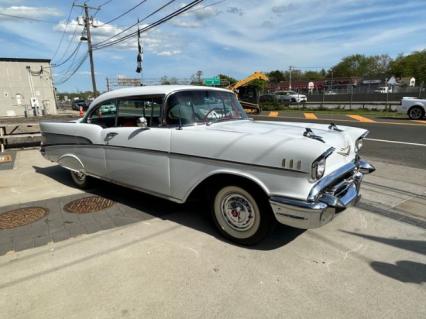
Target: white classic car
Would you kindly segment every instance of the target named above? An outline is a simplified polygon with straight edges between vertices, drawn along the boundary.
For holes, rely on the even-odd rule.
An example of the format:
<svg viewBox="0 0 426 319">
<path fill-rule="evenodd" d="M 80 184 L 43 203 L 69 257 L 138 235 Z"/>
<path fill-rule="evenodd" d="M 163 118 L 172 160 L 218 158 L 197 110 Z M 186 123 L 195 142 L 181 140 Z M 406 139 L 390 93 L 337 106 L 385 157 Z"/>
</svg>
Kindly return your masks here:
<svg viewBox="0 0 426 319">
<path fill-rule="evenodd" d="M 358 128 L 318 124 L 254 121 L 248 118 L 233 92 L 224 89 L 190 86 L 147 86 L 117 90 L 103 94 L 92 102 L 84 118 L 74 122 L 41 122 L 42 140 L 41 153 L 48 159 L 68 169 L 77 186 L 85 188 L 92 177 L 106 180 L 183 204 L 196 190 L 203 190 L 210 202 L 212 217 L 220 232 L 230 239 L 241 244 L 255 244 L 266 236 L 276 222 L 304 229 L 318 227 L 331 221 L 337 212 L 358 201 L 361 181 L 364 174 L 374 171 L 374 167 L 359 158 L 358 152 L 368 131 Z"/>
</svg>

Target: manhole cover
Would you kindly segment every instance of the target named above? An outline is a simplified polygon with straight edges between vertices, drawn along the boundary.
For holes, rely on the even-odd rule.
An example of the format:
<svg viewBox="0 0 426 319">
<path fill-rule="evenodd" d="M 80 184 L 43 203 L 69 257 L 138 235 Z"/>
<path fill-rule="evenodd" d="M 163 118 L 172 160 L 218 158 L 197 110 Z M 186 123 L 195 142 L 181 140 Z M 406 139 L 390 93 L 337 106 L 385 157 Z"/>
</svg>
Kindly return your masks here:
<svg viewBox="0 0 426 319">
<path fill-rule="evenodd" d="M 97 196 L 91 196 L 72 201 L 66 204 L 64 208 L 67 212 L 80 214 L 96 212 L 110 207 L 115 203 L 108 199 Z"/>
<path fill-rule="evenodd" d="M 0 155 L 0 163 L 3 163 L 12 162 L 12 156 L 10 155 Z"/>
<path fill-rule="evenodd" d="M 48 211 L 47 209 L 40 207 L 28 207 L 9 211 L 4 213 L 0 214 L 0 229 L 10 229 L 32 223 L 42 218 L 47 215 Z"/>
</svg>

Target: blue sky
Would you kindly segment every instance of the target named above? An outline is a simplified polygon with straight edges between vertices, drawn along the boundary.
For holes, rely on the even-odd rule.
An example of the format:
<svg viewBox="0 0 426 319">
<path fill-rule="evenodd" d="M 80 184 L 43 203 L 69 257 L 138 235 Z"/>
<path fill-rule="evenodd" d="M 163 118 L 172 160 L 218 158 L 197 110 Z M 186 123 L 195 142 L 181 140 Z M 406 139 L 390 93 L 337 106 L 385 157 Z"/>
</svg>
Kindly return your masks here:
<svg viewBox="0 0 426 319">
<path fill-rule="evenodd" d="M 256 70 L 266 71 L 278 69 L 285 70 L 291 65 L 304 69 L 328 68 L 345 56 L 356 53 L 369 54 L 388 54 L 392 57 L 426 48 L 426 0 L 264 0 L 206 0 L 187 13 L 174 19 L 143 35 L 144 51 L 144 68 L 143 77 L 148 81 L 154 81 L 164 76 L 182 78 L 189 78 L 199 69 L 207 77 L 222 73 L 241 79 Z M 66 20 L 72 4 L 72 0 L 0 0 L 0 13 L 44 21 L 31 21 L 0 15 L 0 57 L 54 58 L 53 62 L 61 62 L 76 47 L 79 36 L 73 37 L 75 29 L 77 35 L 82 31 L 75 19 L 81 15 L 81 9 L 75 6 L 71 13 L 72 22 L 66 27 Z M 106 78 L 120 75 L 136 77 L 136 39 L 132 38 L 118 46 L 95 51 L 95 70 L 99 89 L 105 90 Z M 135 10 L 113 22 L 93 30 L 94 43 L 108 38 L 163 5 L 168 0 L 148 0 Z M 141 0 L 111 0 L 96 13 L 95 25 L 101 25 L 137 4 Z M 59 91 L 91 90 L 88 64 L 87 60 L 69 81 L 57 86 Z M 186 0 L 174 2 L 164 10 L 146 21 L 150 23 L 190 2 Z M 72 60 L 54 70 L 56 81 L 66 78 L 73 69 Z M 74 61 L 74 65 L 78 64 L 86 49 L 84 41 Z M 90 0 L 87 4 L 96 7 L 108 1 L 107 0 Z M 57 53 L 53 56 L 63 34 L 63 41 Z"/>
</svg>

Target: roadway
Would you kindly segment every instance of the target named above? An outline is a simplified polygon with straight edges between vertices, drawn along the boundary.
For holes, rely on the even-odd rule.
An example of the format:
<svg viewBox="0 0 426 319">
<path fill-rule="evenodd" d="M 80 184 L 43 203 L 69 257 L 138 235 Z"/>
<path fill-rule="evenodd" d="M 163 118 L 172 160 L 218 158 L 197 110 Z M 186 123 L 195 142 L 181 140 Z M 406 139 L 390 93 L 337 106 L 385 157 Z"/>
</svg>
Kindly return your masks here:
<svg viewBox="0 0 426 319">
<path fill-rule="evenodd" d="M 416 168 L 426 169 L 426 121 L 413 121 L 403 118 L 368 117 L 357 115 L 353 118 L 345 114 L 336 115 L 317 113 L 289 112 L 263 112 L 262 114 L 251 116 L 256 120 L 282 121 L 299 122 L 314 122 L 324 124 L 333 122 L 337 125 L 342 125 L 358 127 L 371 131 L 364 144 L 361 155 L 372 160 L 379 160 L 382 162 Z"/>
</svg>

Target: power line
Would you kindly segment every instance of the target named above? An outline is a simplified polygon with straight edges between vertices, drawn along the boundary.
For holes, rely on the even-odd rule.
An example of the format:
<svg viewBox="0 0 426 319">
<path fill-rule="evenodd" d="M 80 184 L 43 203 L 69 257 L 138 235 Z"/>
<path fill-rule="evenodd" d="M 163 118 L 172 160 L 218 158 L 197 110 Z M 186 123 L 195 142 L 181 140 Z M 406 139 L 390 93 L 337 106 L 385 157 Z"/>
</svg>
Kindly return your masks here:
<svg viewBox="0 0 426 319">
<path fill-rule="evenodd" d="M 55 84 L 60 85 L 61 85 L 65 83 L 72 78 L 75 74 L 80 68 L 84 63 L 86 60 L 88 56 L 88 53 L 85 53 L 83 57 L 80 61 L 77 66 L 73 71 L 72 73 L 68 75 L 65 79 L 62 80 Z"/>
<path fill-rule="evenodd" d="M 57 23 L 53 22 L 36 18 L 27 17 L 14 15 L 4 13 L 0 13 L 0 16 L 3 16 L 18 19 L 26 20 L 34 22 L 39 22 L 52 24 L 56 24 Z"/>
<path fill-rule="evenodd" d="M 140 30 L 141 33 L 146 32 L 153 28 L 162 24 L 183 13 L 205 0 L 195 0 L 181 8 L 162 18 L 141 29 Z M 136 35 L 138 31 L 136 29 L 136 31 L 115 40 L 108 43 L 103 43 L 105 44 L 98 43 L 94 45 L 94 49 L 99 50 L 110 46 L 115 45 L 128 39 Z M 135 26 L 137 23 L 132 26 L 131 27 Z M 104 42 L 106 41 L 101 41 Z"/>
<path fill-rule="evenodd" d="M 94 46 L 99 45 L 100 45 L 107 42 L 113 38 L 127 31 L 137 25 L 141 23 L 145 20 L 154 15 L 165 8 L 177 0 L 170 0 L 162 6 L 146 16 L 142 19 L 140 20 L 136 23 L 130 26 L 119 32 L 107 39 L 94 44 Z"/>
<path fill-rule="evenodd" d="M 101 7 L 108 5 L 111 1 L 112 3 L 112 0 L 108 0 L 106 1 L 97 7 L 100 8 L 98 9 L 103 8 Z"/>
<path fill-rule="evenodd" d="M 53 64 L 52 67 L 55 67 L 53 68 L 59 67 L 63 65 L 69 61 L 72 57 L 76 55 L 81 45 L 81 42 L 79 42 L 76 47 L 73 51 L 64 61 L 59 64 Z"/>
<path fill-rule="evenodd" d="M 70 21 L 71 16 L 74 6 L 74 2 L 73 2 L 69 11 L 69 12 L 64 29 L 57 47 L 51 59 L 52 61 L 56 57 L 56 53 L 57 54 L 62 43 L 63 39 L 68 27 L 68 25 Z"/>
<path fill-rule="evenodd" d="M 99 26 L 100 27 L 104 25 L 109 24 L 114 21 L 115 21 L 132 11 L 147 1 L 148 0 L 143 0 L 137 4 L 123 13 L 116 17 L 104 23 Z"/>
<path fill-rule="evenodd" d="M 79 26 L 78 20 L 78 16 L 77 18 L 77 22 L 74 29 L 73 34 L 70 39 L 69 38 L 68 44 L 61 57 L 60 59 L 59 57 L 59 61 L 62 61 L 66 55 L 72 43 L 74 42 L 77 35 L 77 30 L 80 25 Z M 61 65 L 67 62 L 65 61 L 61 62 L 56 63 L 57 66 Z M 83 10 L 82 10 L 80 14 L 84 13 L 83 12 Z M 82 35 L 84 31 L 84 29 L 83 28 Z M 78 43 L 77 45 L 79 45 Z M 71 54 L 72 56 L 72 53 Z"/>
</svg>

